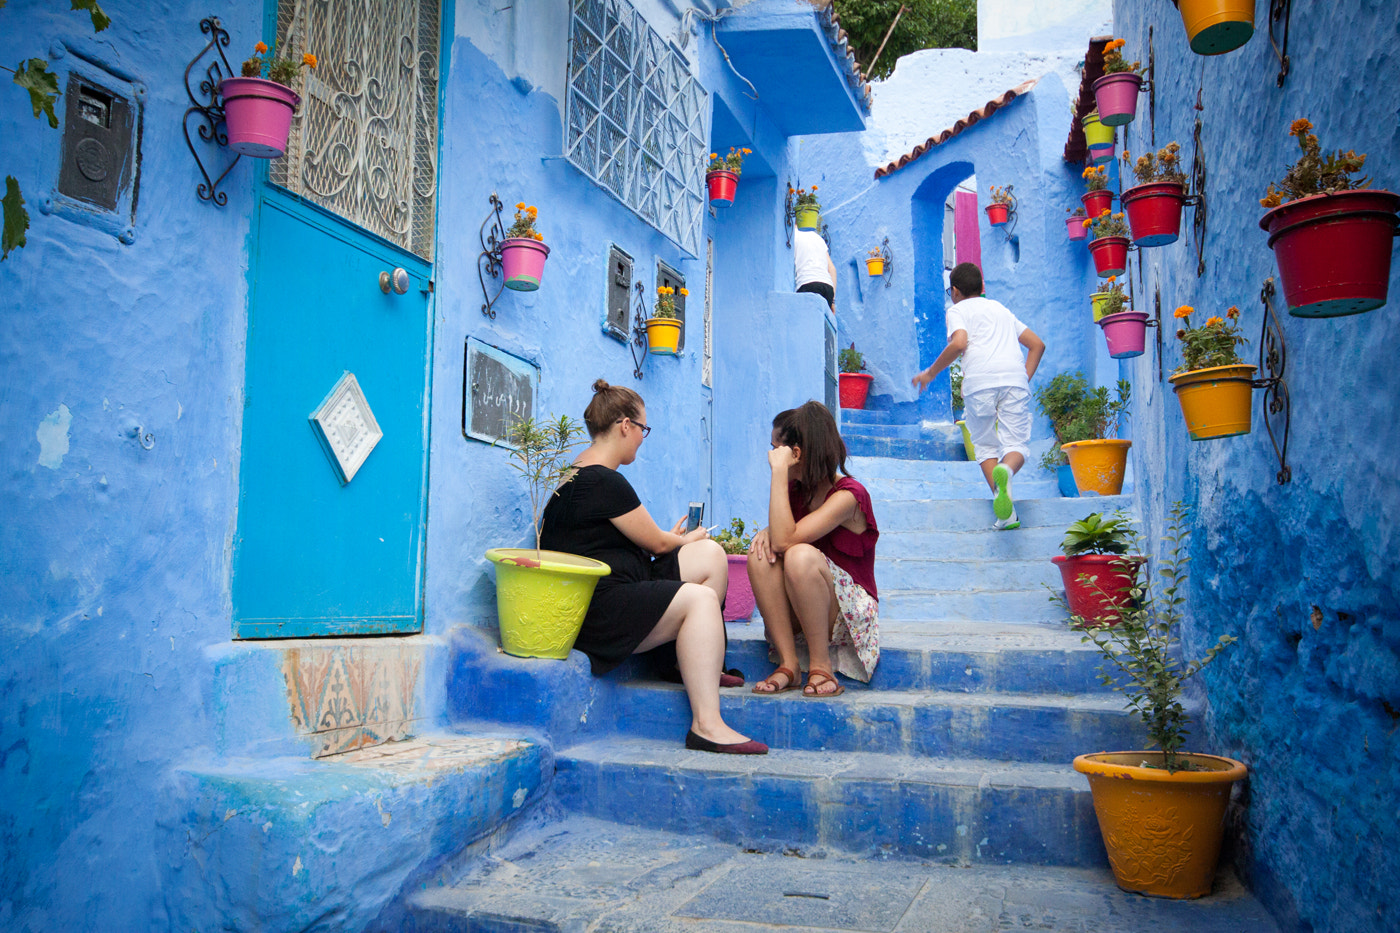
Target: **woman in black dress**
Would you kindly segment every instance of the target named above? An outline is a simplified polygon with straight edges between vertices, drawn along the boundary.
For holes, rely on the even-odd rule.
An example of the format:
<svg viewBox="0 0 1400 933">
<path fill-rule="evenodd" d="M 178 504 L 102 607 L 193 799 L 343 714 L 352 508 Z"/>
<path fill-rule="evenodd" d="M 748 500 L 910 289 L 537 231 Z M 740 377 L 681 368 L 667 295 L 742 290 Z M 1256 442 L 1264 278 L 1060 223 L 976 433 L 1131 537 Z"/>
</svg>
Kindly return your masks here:
<svg viewBox="0 0 1400 933">
<path fill-rule="evenodd" d="M 630 656 L 675 641 L 679 669 L 692 710 L 692 723 L 686 738 L 686 748 L 732 754 L 766 754 L 768 746 L 743 736 L 724 723 L 719 709 L 719 688 L 726 638 L 720 605 L 727 583 L 727 563 L 723 551 L 703 527 L 686 533 L 684 518 L 669 532 L 658 527 L 617 467 L 632 463 L 649 429 L 643 400 L 635 391 L 598 380 L 584 417 L 592 444 L 574 460 L 575 471 L 551 498 L 544 512 L 541 544 L 546 548 L 606 561 L 612 572 L 599 580 L 575 647 L 589 656 L 594 675 L 606 673 Z"/>
</svg>

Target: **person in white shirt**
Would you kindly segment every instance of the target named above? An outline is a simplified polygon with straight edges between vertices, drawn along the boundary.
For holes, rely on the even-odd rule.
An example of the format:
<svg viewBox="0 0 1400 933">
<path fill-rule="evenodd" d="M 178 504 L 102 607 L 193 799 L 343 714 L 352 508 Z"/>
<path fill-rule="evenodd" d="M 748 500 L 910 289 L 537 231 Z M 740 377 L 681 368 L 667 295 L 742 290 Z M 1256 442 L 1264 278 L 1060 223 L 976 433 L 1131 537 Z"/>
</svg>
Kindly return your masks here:
<svg viewBox="0 0 1400 933">
<path fill-rule="evenodd" d="M 794 255 L 796 292 L 816 292 L 824 297 L 834 312 L 836 270 L 830 258 L 826 242 L 818 232 L 798 228 L 794 234 Z"/>
<path fill-rule="evenodd" d="M 949 292 L 953 305 L 946 311 L 947 344 L 935 361 L 911 380 L 920 391 L 961 355 L 965 420 L 973 443 L 975 456 L 992 491 L 996 529 L 1007 530 L 1020 527 L 1010 490 L 1011 477 L 1025 464 L 1032 425 L 1029 384 L 1045 351 L 1045 343 L 1001 303 L 983 296 L 983 277 L 977 265 L 962 262 L 951 271 Z"/>
</svg>

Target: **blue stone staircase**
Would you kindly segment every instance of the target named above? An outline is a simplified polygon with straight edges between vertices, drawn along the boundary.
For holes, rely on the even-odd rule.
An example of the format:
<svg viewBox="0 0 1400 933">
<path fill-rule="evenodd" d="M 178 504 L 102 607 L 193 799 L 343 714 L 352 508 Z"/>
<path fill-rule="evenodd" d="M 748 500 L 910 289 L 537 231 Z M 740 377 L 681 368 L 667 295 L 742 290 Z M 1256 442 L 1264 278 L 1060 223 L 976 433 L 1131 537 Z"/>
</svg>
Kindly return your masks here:
<svg viewBox="0 0 1400 933">
<path fill-rule="evenodd" d="M 839 415 L 842 436 L 852 456 L 932 461 L 966 461 L 961 431 L 952 421 L 922 421 L 915 405 L 907 404 L 887 408 L 841 409 Z"/>
</svg>

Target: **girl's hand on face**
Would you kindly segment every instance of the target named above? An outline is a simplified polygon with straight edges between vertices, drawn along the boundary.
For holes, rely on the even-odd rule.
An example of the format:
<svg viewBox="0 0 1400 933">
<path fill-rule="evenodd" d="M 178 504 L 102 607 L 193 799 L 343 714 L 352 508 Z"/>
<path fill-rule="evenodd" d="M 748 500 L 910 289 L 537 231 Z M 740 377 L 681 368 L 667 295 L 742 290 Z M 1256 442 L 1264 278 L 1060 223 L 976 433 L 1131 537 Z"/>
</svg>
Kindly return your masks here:
<svg viewBox="0 0 1400 933">
<path fill-rule="evenodd" d="M 791 466 L 796 464 L 798 460 L 792 448 L 784 445 L 772 448 L 768 454 L 768 460 L 774 472 L 782 471 L 786 472 Z"/>
</svg>

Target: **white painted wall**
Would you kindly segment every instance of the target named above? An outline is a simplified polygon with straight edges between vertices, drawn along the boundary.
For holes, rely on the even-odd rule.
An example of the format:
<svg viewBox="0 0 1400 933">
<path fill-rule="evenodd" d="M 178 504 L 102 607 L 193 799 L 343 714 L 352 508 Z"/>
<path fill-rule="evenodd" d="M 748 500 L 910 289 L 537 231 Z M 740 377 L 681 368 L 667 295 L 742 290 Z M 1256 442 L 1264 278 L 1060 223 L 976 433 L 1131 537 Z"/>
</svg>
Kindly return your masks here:
<svg viewBox="0 0 1400 933">
<path fill-rule="evenodd" d="M 1081 53 L 1089 36 L 1112 34 L 1112 0 L 978 0 L 978 46 L 981 51 L 1031 51 L 1081 47 Z"/>
</svg>

